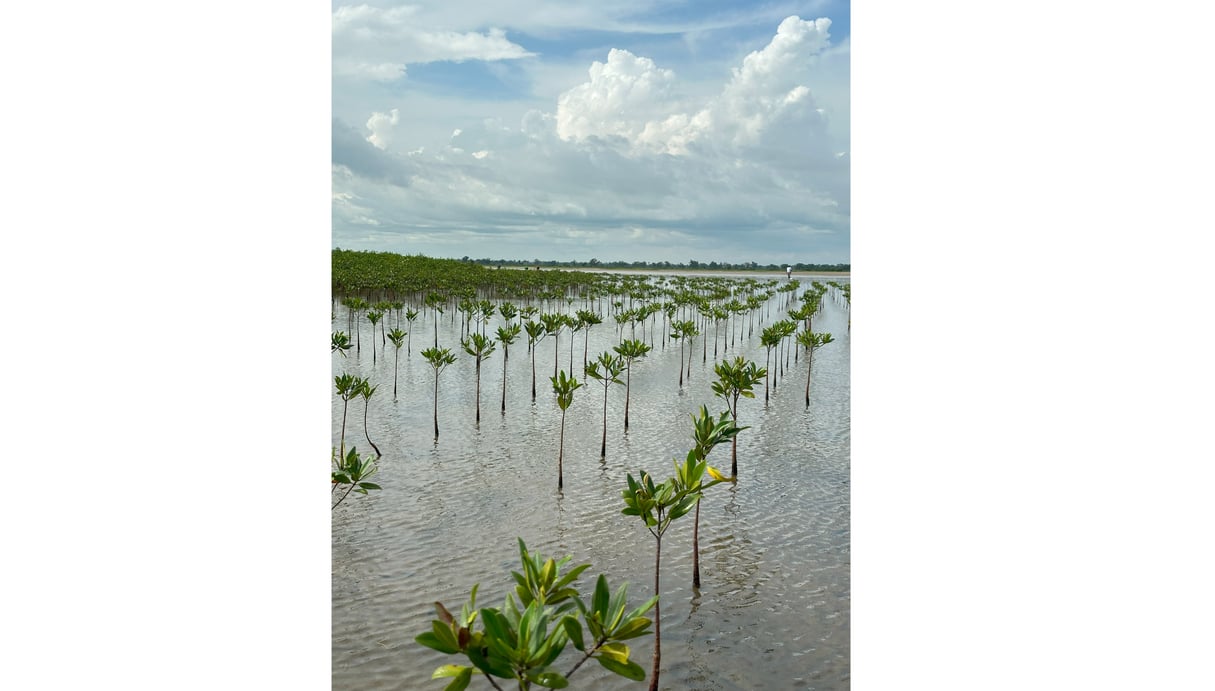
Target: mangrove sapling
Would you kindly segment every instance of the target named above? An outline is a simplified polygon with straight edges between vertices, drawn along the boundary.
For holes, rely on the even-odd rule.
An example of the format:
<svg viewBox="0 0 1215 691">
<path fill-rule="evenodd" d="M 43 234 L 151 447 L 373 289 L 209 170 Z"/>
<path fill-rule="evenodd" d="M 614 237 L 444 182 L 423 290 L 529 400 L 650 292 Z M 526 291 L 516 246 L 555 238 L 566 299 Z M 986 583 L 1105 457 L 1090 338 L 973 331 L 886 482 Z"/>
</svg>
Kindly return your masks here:
<svg viewBox="0 0 1215 691">
<path fill-rule="evenodd" d="M 433 293 L 427 295 L 425 299 L 426 305 L 431 307 L 434 314 L 434 348 L 438 348 L 437 333 L 439 318 L 444 312 L 444 307 L 447 301 L 446 297 Z"/>
<path fill-rule="evenodd" d="M 564 429 L 566 412 L 573 399 L 573 392 L 582 386 L 572 375 L 567 378 L 565 371 L 561 369 L 560 376 L 551 378 L 553 391 L 556 396 L 557 402 L 562 412 L 559 445 L 558 474 L 558 490 L 563 489 L 563 475 L 562 470 Z"/>
<path fill-rule="evenodd" d="M 737 426 L 739 397 L 754 398 L 753 388 L 762 376 L 767 380 L 767 368 L 758 368 L 755 362 L 746 360 L 741 356 L 737 356 L 733 361 L 725 360 L 715 364 L 714 369 L 719 379 L 711 384 L 711 388 L 715 395 L 725 400 L 735 426 Z M 737 478 L 737 436 L 734 436 L 732 441 L 731 478 Z"/>
<path fill-rule="evenodd" d="M 623 359 L 618 355 L 612 355 L 609 351 L 605 351 L 600 355 L 598 360 L 588 363 L 585 374 L 597 380 L 604 386 L 603 427 L 603 435 L 601 445 L 601 459 L 606 458 L 606 415 L 608 390 L 611 384 L 623 385 L 625 383 L 617 377 L 624 369 Z M 602 373 L 600 367 L 604 368 Z"/>
<path fill-rule="evenodd" d="M 769 391 L 768 368 L 772 350 L 779 345 L 782 338 L 777 327 L 774 325 L 763 329 L 761 336 L 761 344 L 766 348 L 766 356 L 764 372 L 765 380 L 765 407 L 769 401 Z"/>
<path fill-rule="evenodd" d="M 372 447 L 375 451 L 377 459 L 383 456 L 377 446 L 370 440 L 367 427 L 367 415 L 370 397 L 374 394 L 378 386 L 371 386 L 368 379 L 364 379 L 360 387 L 359 393 L 363 397 L 365 405 L 364 412 L 364 422 L 365 436 Z"/>
<path fill-rule="evenodd" d="M 584 601 L 574 582 L 591 564 L 582 564 L 564 572 L 572 557 L 555 560 L 528 551 L 524 542 L 519 538 L 522 572 L 510 572 L 517 584 L 513 593 L 508 593 L 501 608 L 476 608 L 477 584 L 457 617 L 439 602 L 434 603 L 438 619 L 432 620 L 431 630 L 414 637 L 419 644 L 449 655 L 463 655 L 471 665 L 441 665 L 432 675 L 432 679 L 453 678 L 445 690 L 458 691 L 467 688 L 474 673 L 481 673 L 494 689 L 502 689 L 494 678 L 513 680 L 522 691 L 534 685 L 550 688 L 566 688 L 570 679 L 588 659 L 596 659 L 603 668 L 634 681 L 644 681 L 646 671 L 629 657 L 631 651 L 626 641 L 647 635 L 652 621 L 644 615 L 658 602 L 656 596 L 627 612 L 628 584 L 622 584 L 613 594 L 604 575 L 599 575 L 589 604 Z M 581 654 L 574 665 L 564 673 L 556 671 L 555 664 L 570 642 Z M 473 628 L 479 618 L 480 630 Z"/>
<path fill-rule="evenodd" d="M 369 457 L 363 458 L 358 455 L 356 448 L 352 448 L 344 457 L 335 454 L 332 460 L 334 468 L 331 474 L 332 480 L 331 495 L 339 486 L 348 485 L 347 489 L 338 500 L 331 506 L 331 510 L 335 509 L 348 495 L 352 491 L 366 495 L 369 490 L 381 490 L 380 486 L 366 480 L 377 472 L 378 468 L 375 460 Z"/>
<path fill-rule="evenodd" d="M 809 395 L 811 374 L 814 353 L 824 345 L 833 342 L 834 339 L 830 333 L 821 333 L 817 334 L 807 330 L 800 332 L 797 336 L 797 342 L 805 348 L 807 352 L 807 359 L 808 367 L 806 388 L 805 395 L 805 402 L 808 410 L 810 401 Z"/>
<path fill-rule="evenodd" d="M 631 385 L 631 370 L 634 361 L 645 357 L 647 353 L 651 351 L 652 347 L 639 340 L 633 339 L 627 339 L 612 348 L 625 360 L 626 378 L 626 402 L 624 414 L 624 428 L 627 433 L 629 425 L 629 408 Z"/>
<path fill-rule="evenodd" d="M 675 460 L 676 475 L 656 485 L 648 473 L 641 471 L 637 480 L 630 474 L 626 475 L 627 488 L 621 492 L 625 505 L 622 514 L 638 516 L 643 520 L 646 528 L 655 539 L 654 595 L 660 594 L 661 538 L 673 521 L 687 514 L 699 500 L 704 490 L 727 479 L 718 470 L 708 468 L 707 461 L 696 459 L 697 449 L 689 451 L 682 466 Z M 660 620 L 660 604 L 656 602 L 654 618 L 655 643 L 649 691 L 657 691 L 658 687 L 661 653 Z M 702 483 L 702 477 L 707 470 L 713 479 L 710 483 Z"/>
<path fill-rule="evenodd" d="M 581 319 L 575 316 L 564 315 L 566 325 L 570 331 L 569 366 L 569 370 L 572 374 L 574 370 L 573 365 L 573 356 L 575 341 L 575 337 L 576 333 L 583 329 L 585 325 Z"/>
<path fill-rule="evenodd" d="M 528 338 L 529 351 L 531 355 L 532 382 L 531 391 L 533 404 L 535 403 L 536 397 L 535 355 L 536 345 L 544 336 L 545 332 L 545 326 L 541 323 L 529 320 L 524 325 Z"/>
<path fill-rule="evenodd" d="M 503 302 L 497 308 L 499 313 L 506 322 L 506 326 L 510 326 L 511 320 L 518 316 L 519 312 L 515 305 L 509 302 Z"/>
<path fill-rule="evenodd" d="M 407 356 L 411 356 L 411 344 L 412 322 L 419 317 L 419 312 L 411 307 L 405 310 L 405 317 L 410 327 L 409 331 L 407 333 L 408 337 L 407 342 Z"/>
<path fill-rule="evenodd" d="M 502 392 L 501 411 L 504 416 L 506 410 L 506 381 L 507 365 L 509 354 L 509 345 L 513 344 L 521 332 L 520 324 L 517 323 L 497 328 L 497 337 L 503 346 L 503 369 Z"/>
<path fill-rule="evenodd" d="M 476 423 L 480 422 L 480 380 L 481 364 L 483 360 L 495 351 L 496 343 L 493 338 L 487 338 L 478 332 L 472 332 L 468 338 L 463 339 L 461 343 L 466 353 L 475 358 L 476 385 Z"/>
<path fill-rule="evenodd" d="M 546 335 L 554 337 L 554 377 L 557 377 L 559 356 L 558 349 L 558 344 L 560 332 L 568 325 L 566 315 L 559 313 L 546 313 L 539 316 L 544 328 Z"/>
<path fill-rule="evenodd" d="M 373 347 L 373 367 L 376 362 L 376 349 L 374 339 L 374 331 L 382 316 L 382 313 L 377 311 L 368 311 L 367 317 L 372 326 L 372 339 L 371 339 Z"/>
<path fill-rule="evenodd" d="M 579 310 L 575 313 L 585 332 L 584 345 L 584 374 L 586 373 L 588 361 L 589 335 L 590 328 L 595 325 L 602 323 L 602 319 L 598 313 L 588 310 Z"/>
<path fill-rule="evenodd" d="M 348 404 L 351 399 L 360 394 L 362 385 L 366 380 L 346 373 L 335 377 L 335 384 L 338 395 L 343 399 L 343 413 L 339 452 L 340 457 L 345 457 L 344 438 L 347 416 Z"/>
<path fill-rule="evenodd" d="M 390 314 L 394 304 L 390 301 L 383 300 L 376 302 L 372 307 L 381 314 L 381 317 L 386 317 Z M 380 325 L 381 335 L 381 347 L 386 347 L 387 343 L 387 339 L 385 330 L 389 319 L 384 318 L 384 323 Z M 373 338 L 374 336 L 374 324 L 373 326 Z"/>
<path fill-rule="evenodd" d="M 347 355 L 346 351 L 352 347 L 348 335 L 344 332 L 340 331 L 332 332 L 331 345 L 331 352 L 337 352 L 345 358 Z"/>
<path fill-rule="evenodd" d="M 437 411 L 437 397 L 439 376 L 444 369 L 456 360 L 456 356 L 451 353 L 449 349 L 430 348 L 421 352 L 422 356 L 426 359 L 434 371 L 434 423 L 435 441 L 439 436 L 439 431 Z"/>
<path fill-rule="evenodd" d="M 702 405 L 699 416 L 692 415 L 694 447 L 688 454 L 695 456 L 697 461 L 704 461 L 715 446 L 727 439 L 736 439 L 738 432 L 748 428 L 739 428 L 732 419 L 730 411 L 723 411 L 715 421 L 709 414 L 706 406 Z M 693 536 L 693 588 L 699 588 L 701 584 L 699 564 L 699 545 L 698 541 L 700 504 L 697 500 L 694 519 Z M 680 478 L 696 492 L 700 484 L 700 478 L 689 478 Z M 715 469 L 705 467 L 714 480 L 726 480 L 723 476 Z M 730 477 L 729 482 L 736 482 L 736 477 Z"/>
<path fill-rule="evenodd" d="M 399 350 L 404 344 L 406 333 L 397 328 L 388 333 L 388 337 L 395 347 L 394 356 L 394 388 L 393 386 L 394 401 L 397 401 L 397 385 L 399 361 Z"/>
</svg>

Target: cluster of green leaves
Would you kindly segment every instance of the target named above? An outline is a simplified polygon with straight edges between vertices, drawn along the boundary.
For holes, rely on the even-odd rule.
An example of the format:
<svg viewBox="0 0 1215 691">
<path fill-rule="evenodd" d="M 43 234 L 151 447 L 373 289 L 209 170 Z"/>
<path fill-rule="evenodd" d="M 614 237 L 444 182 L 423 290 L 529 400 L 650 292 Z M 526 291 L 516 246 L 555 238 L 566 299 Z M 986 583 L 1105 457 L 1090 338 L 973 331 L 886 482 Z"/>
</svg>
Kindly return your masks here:
<svg viewBox="0 0 1215 691">
<path fill-rule="evenodd" d="M 715 468 L 708 466 L 706 456 L 718 444 L 733 438 L 743 429 L 734 424 L 729 411 L 724 411 L 714 419 L 703 404 L 698 416 L 692 416 L 695 444 L 688 452 L 683 463 L 674 460 L 675 475 L 657 484 L 649 473 L 641 470 L 637 479 L 630 474 L 626 475 L 627 488 L 621 492 L 626 507 L 620 513 L 641 517 L 647 528 L 656 538 L 661 536 L 673 521 L 687 514 L 701 498 L 703 490 L 730 479 Z M 707 483 L 702 482 L 706 473 L 713 479 Z"/>
<path fill-rule="evenodd" d="M 563 572 L 572 558 L 568 556 L 556 560 L 528 551 L 523 539 L 518 539 L 522 571 L 511 573 L 517 584 L 513 593 L 507 595 L 502 608 L 476 608 L 476 585 L 457 619 L 441 603 L 435 602 L 437 616 L 429 631 L 416 636 L 416 642 L 445 654 L 465 656 L 471 665 L 445 664 L 436 669 L 431 679 L 451 678 L 444 691 L 458 691 L 467 688 L 475 671 L 483 674 L 496 689 L 495 678 L 516 680 L 520 689 L 529 689 L 533 684 L 547 688 L 566 688 L 570 678 L 587 659 L 594 659 L 610 671 L 638 682 L 645 679 L 644 669 L 630 659 L 630 649 L 626 641 L 648 634 L 651 620 L 644 615 L 658 602 L 656 596 L 636 608 L 627 609 L 628 583 L 623 584 L 612 594 L 605 576 L 598 576 L 590 604 L 585 603 L 574 582 L 591 564 L 582 564 Z M 569 671 L 561 673 L 553 667 L 570 643 L 582 655 Z"/>
<path fill-rule="evenodd" d="M 346 351 L 352 347 L 348 334 L 342 331 L 332 332 L 331 348 L 331 352 L 339 352 L 344 358 L 346 355 Z"/>
<path fill-rule="evenodd" d="M 369 455 L 361 458 L 353 446 L 343 458 L 335 449 L 333 453 L 332 492 L 343 486 L 348 487 L 340 498 L 332 505 L 331 510 L 336 508 L 352 491 L 365 495 L 371 490 L 381 490 L 380 485 L 366 481 L 378 471 L 377 461 Z"/>
</svg>

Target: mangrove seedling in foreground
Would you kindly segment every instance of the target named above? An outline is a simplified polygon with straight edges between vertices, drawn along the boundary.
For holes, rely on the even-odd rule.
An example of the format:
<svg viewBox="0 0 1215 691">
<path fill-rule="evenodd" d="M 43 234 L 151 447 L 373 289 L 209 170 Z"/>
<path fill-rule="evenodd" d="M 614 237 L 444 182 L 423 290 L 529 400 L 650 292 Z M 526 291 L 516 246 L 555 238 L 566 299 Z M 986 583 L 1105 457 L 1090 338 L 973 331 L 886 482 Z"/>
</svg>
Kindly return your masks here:
<svg viewBox="0 0 1215 691">
<path fill-rule="evenodd" d="M 630 658 L 630 646 L 625 642 L 648 634 L 651 620 L 644 615 L 657 603 L 657 596 L 626 612 L 629 585 L 625 582 L 612 594 L 605 576 L 599 574 L 590 603 L 585 602 L 573 582 L 590 564 L 583 564 L 563 572 L 571 557 L 554 560 L 528 551 L 522 539 L 518 539 L 523 572 L 510 572 L 517 584 L 513 593 L 508 593 L 501 608 L 476 608 L 477 584 L 457 617 L 439 602 L 434 602 L 438 619 L 432 620 L 431 630 L 414 637 L 417 643 L 448 655 L 463 655 L 471 665 L 446 664 L 436 668 L 430 679 L 452 678 L 444 691 L 459 691 L 469 687 L 473 673 L 481 673 L 494 689 L 502 689 L 494 678 L 514 680 L 522 691 L 534 685 L 550 688 L 565 688 L 576 671 L 589 659 L 595 659 L 606 670 L 635 681 L 644 681 L 645 670 Z M 570 669 L 562 674 L 553 667 L 570 642 L 581 655 Z M 473 630 L 479 619 L 480 630 Z"/>
<path fill-rule="evenodd" d="M 687 514 L 699 500 L 704 490 L 727 479 L 718 470 L 708 468 L 706 461 L 697 459 L 697 448 L 689 451 L 682 466 L 675 460 L 676 475 L 656 484 L 648 473 L 641 471 L 637 480 L 630 474 L 626 475 L 628 487 L 622 491 L 625 507 L 621 513 L 640 517 L 656 542 L 654 576 L 654 591 L 656 595 L 660 593 L 660 572 L 662 536 L 673 521 Z M 657 691 L 661 656 L 660 619 L 660 604 L 655 604 L 654 626 L 655 640 L 649 691 Z M 706 470 L 714 480 L 708 483 L 700 482 Z"/>
</svg>

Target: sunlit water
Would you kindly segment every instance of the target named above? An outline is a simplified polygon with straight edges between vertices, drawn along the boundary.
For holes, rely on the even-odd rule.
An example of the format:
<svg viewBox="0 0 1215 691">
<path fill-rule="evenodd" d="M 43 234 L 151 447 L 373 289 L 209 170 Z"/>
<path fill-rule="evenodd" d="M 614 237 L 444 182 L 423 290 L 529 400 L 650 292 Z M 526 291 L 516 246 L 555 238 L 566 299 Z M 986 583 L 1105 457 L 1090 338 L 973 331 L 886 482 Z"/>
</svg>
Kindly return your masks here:
<svg viewBox="0 0 1215 691">
<path fill-rule="evenodd" d="M 417 645 L 413 637 L 429 629 L 435 600 L 455 611 L 479 582 L 478 605 L 499 606 L 514 584 L 508 572 L 519 569 L 517 536 L 533 550 L 593 564 L 578 583 L 588 596 L 597 575 L 604 572 L 613 588 L 628 580 L 633 605 L 653 594 L 654 541 L 637 518 L 620 514 L 625 475 L 645 468 L 660 479 L 673 473 L 672 459 L 684 457 L 691 444 L 690 414 L 706 403 L 712 412 L 726 409 L 712 394 L 713 340 L 703 363 L 701 339 L 695 338 L 691 374 L 679 388 L 679 344 L 662 344 L 661 318 L 653 338 L 656 349 L 633 366 L 628 433 L 623 430 L 624 386 L 608 391 L 606 460 L 599 461 L 604 395 L 600 382 L 587 378 L 566 415 L 563 492 L 557 489 L 558 437 L 561 419 L 549 381 L 554 365 L 554 339 L 540 341 L 535 358 L 537 398 L 531 402 L 532 365 L 524 332 L 510 350 L 506 376 L 507 411 L 501 412 L 503 363 L 501 346 L 481 367 L 481 424 L 474 423 L 475 365 L 459 346 L 459 324 L 441 315 L 438 342 L 460 356 L 439 378 L 439 440 L 433 434 L 433 371 L 419 352 L 435 343 L 430 310 L 413 325 L 412 356 L 402 347 L 396 367 L 398 398 L 393 402 L 394 347 L 377 345 L 377 362 L 373 368 L 370 327 L 364 322 L 361 353 L 333 357 L 333 371 L 369 376 L 378 387 L 367 412 L 366 431 L 384 455 L 375 480 L 384 490 L 350 497 L 332 513 L 332 684 L 335 689 L 442 689 L 445 681 L 429 679 L 436 666 L 467 661 Z M 805 407 L 806 361 L 791 359 L 765 407 L 762 383 L 753 399 L 740 399 L 739 424 L 751 426 L 738 436 L 739 483 L 711 488 L 702 502 L 700 533 L 702 587 L 692 589 L 692 514 L 676 522 L 663 538 L 661 591 L 662 689 L 847 689 L 850 682 L 850 347 L 847 308 L 831 292 L 814 322 L 815 332 L 831 332 L 836 340 L 814 354 L 810 407 Z M 571 678 L 572 688 L 645 689 L 591 662 Z M 361 397 L 347 407 L 346 444 L 368 452 Z M 718 355 L 765 361 L 758 318 L 753 333 Z M 615 323 L 608 317 L 590 331 L 589 359 L 618 343 Z M 632 658 L 650 674 L 653 636 L 632 640 Z M 569 370 L 570 334 L 563 332 L 557 345 L 558 367 Z M 710 463 L 729 473 L 730 447 L 722 444 L 709 457 Z M 343 402 L 334 394 L 333 444 L 340 442 Z M 574 369 L 581 382 L 584 333 L 574 335 Z M 780 293 L 762 323 L 785 317 Z M 564 672 L 575 662 L 572 646 L 556 665 Z M 484 678 L 475 677 L 470 688 L 491 688 Z M 333 329 L 346 329 L 341 307 Z M 487 335 L 503 322 L 495 316 Z"/>
</svg>

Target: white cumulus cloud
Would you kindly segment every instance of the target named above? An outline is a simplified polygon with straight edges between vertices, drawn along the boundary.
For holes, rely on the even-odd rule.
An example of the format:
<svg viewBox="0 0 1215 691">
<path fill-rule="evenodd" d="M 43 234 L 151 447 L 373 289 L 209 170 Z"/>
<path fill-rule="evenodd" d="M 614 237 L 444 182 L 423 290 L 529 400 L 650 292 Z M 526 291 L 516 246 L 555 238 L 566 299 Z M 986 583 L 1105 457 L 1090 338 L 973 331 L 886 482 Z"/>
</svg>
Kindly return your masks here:
<svg viewBox="0 0 1215 691">
<path fill-rule="evenodd" d="M 393 128 L 399 123 L 399 110 L 394 108 L 388 115 L 378 112 L 374 112 L 367 122 L 366 127 L 373 133 L 365 139 L 381 150 L 386 149 L 390 142 Z"/>
<path fill-rule="evenodd" d="M 769 45 L 746 56 L 717 97 L 690 113 L 679 95 L 674 72 L 624 50 L 611 49 L 606 63 L 594 62 L 589 71 L 589 80 L 561 94 L 556 115 L 558 136 L 566 140 L 618 137 L 627 142 L 634 153 L 686 154 L 696 141 L 712 140 L 715 146 L 729 145 L 735 147 L 766 146 L 783 137 L 802 138 L 807 130 L 821 130 L 822 113 L 805 83 L 810 78 L 816 55 L 828 47 L 830 19 L 804 20 L 792 15 L 782 21 Z"/>
<path fill-rule="evenodd" d="M 524 58 L 535 55 L 508 39 L 501 28 L 491 28 L 486 32 L 462 32 L 427 29 L 419 26 L 414 19 L 417 9 L 410 6 L 379 8 L 365 5 L 338 7 L 333 13 L 332 42 L 334 73 L 342 76 L 381 80 L 395 79 L 405 74 L 406 65 L 442 61 L 484 60 L 489 61 Z"/>
</svg>

